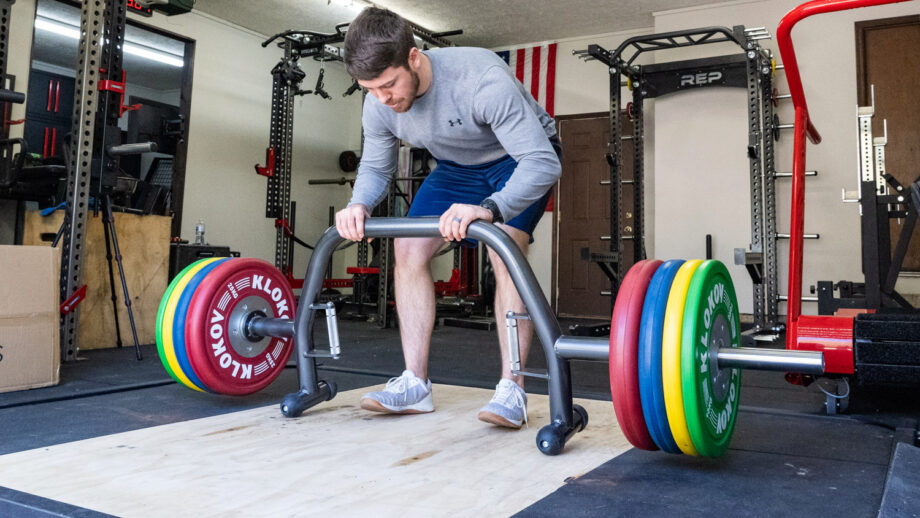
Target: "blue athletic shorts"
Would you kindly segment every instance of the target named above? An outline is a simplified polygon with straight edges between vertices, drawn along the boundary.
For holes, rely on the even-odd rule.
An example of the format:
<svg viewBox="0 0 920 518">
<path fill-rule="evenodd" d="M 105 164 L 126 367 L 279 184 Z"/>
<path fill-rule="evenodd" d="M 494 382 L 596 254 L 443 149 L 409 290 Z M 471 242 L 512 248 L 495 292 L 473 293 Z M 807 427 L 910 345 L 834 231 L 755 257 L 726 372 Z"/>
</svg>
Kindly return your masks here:
<svg viewBox="0 0 920 518">
<path fill-rule="evenodd" d="M 415 195 L 407 217 L 440 216 L 454 203 L 477 205 L 492 194 L 501 190 L 516 168 L 517 163 L 509 154 L 494 161 L 478 165 L 463 165 L 441 159 L 435 168 L 424 181 Z M 533 243 L 533 232 L 544 212 L 552 191 L 551 189 L 540 199 L 505 224 L 525 232 L 530 236 L 530 242 Z M 561 146 L 555 136 L 550 139 L 561 161 Z M 475 246 L 475 240 L 465 240 L 464 245 Z"/>
</svg>

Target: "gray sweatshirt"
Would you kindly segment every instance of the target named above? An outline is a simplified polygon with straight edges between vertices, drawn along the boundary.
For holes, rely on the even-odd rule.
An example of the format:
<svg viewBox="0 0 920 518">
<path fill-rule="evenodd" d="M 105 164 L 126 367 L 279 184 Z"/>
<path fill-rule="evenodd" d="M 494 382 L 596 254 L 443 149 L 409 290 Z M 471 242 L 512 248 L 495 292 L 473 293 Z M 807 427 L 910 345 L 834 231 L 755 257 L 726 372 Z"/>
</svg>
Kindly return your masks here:
<svg viewBox="0 0 920 518">
<path fill-rule="evenodd" d="M 363 109 L 364 147 L 350 204 L 360 203 L 372 208 L 383 199 L 396 166 L 396 148 L 401 140 L 426 149 L 437 159 L 464 165 L 480 165 L 510 154 L 519 164 L 501 191 L 489 196 L 497 204 L 505 221 L 510 220 L 544 195 L 561 175 L 561 164 L 548 138 L 556 134 L 554 121 L 514 77 L 505 62 L 495 53 L 485 49 L 455 47 L 424 51 L 431 61 L 432 79 L 429 89 L 404 113 L 397 113 L 370 95 L 366 96 Z"/>
</svg>

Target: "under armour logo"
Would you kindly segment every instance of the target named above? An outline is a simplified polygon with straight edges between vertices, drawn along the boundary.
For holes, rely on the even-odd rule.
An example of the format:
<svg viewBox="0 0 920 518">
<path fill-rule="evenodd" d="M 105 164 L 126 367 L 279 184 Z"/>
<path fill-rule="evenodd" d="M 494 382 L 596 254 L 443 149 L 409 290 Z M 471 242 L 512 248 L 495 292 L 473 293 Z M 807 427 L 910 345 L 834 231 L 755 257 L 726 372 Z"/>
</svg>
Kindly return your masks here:
<svg viewBox="0 0 920 518">
<path fill-rule="evenodd" d="M 448 120 L 449 123 L 451 127 L 458 126 L 462 125 L 462 120 L 459 118 L 455 120 Z"/>
</svg>

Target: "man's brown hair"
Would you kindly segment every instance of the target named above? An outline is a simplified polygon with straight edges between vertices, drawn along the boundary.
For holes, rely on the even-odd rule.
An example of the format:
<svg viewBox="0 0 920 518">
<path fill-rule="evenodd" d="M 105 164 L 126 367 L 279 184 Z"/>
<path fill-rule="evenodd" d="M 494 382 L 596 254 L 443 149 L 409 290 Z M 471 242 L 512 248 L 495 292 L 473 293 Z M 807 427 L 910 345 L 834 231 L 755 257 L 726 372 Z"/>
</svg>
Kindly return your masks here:
<svg viewBox="0 0 920 518">
<path fill-rule="evenodd" d="M 348 26 L 344 45 L 346 71 L 356 80 L 371 80 L 377 78 L 387 67 L 407 67 L 410 49 L 416 46 L 411 25 L 404 19 L 391 11 L 368 6 Z"/>
</svg>

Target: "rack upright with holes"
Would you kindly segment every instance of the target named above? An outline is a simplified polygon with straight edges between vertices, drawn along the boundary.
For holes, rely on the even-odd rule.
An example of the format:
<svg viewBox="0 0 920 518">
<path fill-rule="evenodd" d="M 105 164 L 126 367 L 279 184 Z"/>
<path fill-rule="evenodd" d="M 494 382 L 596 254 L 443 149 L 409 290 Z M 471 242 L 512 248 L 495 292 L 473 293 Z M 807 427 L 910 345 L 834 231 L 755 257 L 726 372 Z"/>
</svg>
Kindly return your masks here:
<svg viewBox="0 0 920 518">
<path fill-rule="evenodd" d="M 275 266 L 292 280 L 293 215 L 293 208 L 291 200 L 291 181 L 293 142 L 294 97 L 314 91 L 303 91 L 300 87 L 305 75 L 298 63 L 301 58 L 310 57 L 322 60 L 342 60 L 342 50 L 332 45 L 344 41 L 344 24 L 336 27 L 334 33 L 325 34 L 308 31 L 287 31 L 274 36 L 262 43 L 264 48 L 276 40 L 283 53 L 282 57 L 272 70 L 272 95 L 269 146 L 266 151 L 266 166 L 255 166 L 256 173 L 267 177 L 266 209 L 265 216 L 274 220 L 276 229 Z M 329 98 L 322 89 L 323 76 L 321 71 L 315 91 L 324 97 Z"/>
<path fill-rule="evenodd" d="M 78 304 L 82 286 L 82 270 L 85 254 L 87 211 L 91 208 L 90 199 L 91 177 L 105 170 L 111 170 L 113 157 L 102 150 L 120 143 L 120 131 L 117 126 L 124 92 L 122 53 L 126 21 L 126 0 L 106 0 L 102 2 L 83 2 L 76 74 L 71 150 L 68 170 L 65 220 L 62 231 L 61 298 L 68 311 L 63 311 L 60 320 L 62 361 L 72 361 L 77 358 L 78 346 L 77 342 Z M 100 168 L 95 174 L 92 167 Z"/>
</svg>

